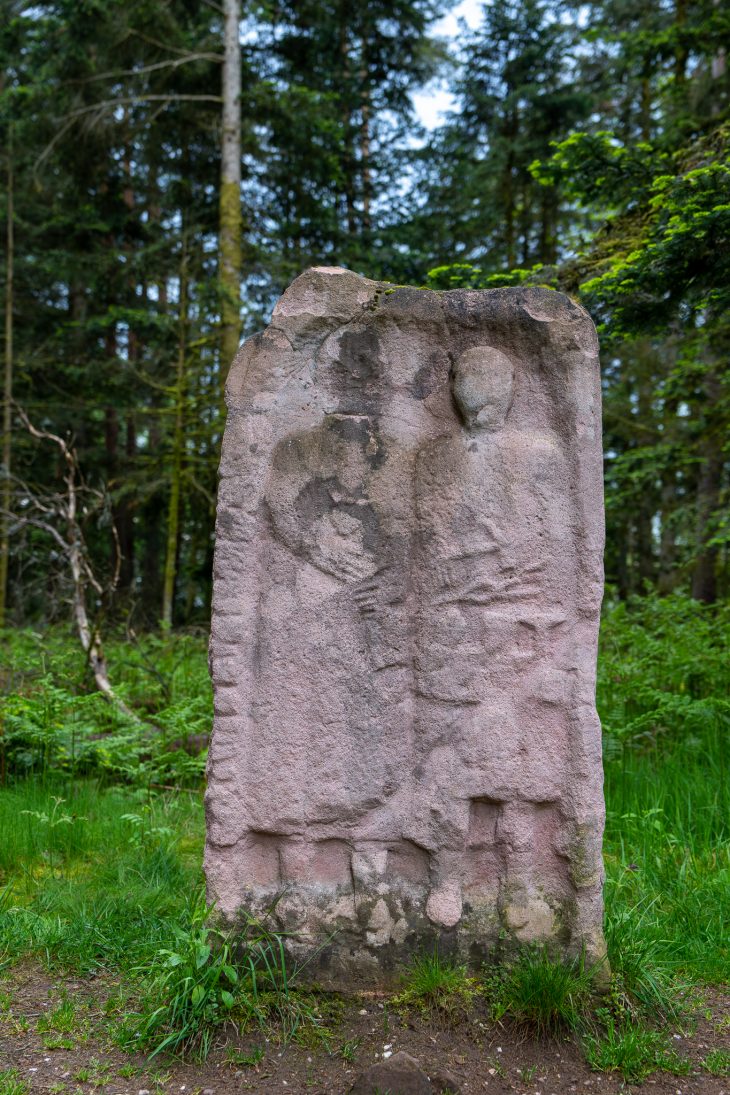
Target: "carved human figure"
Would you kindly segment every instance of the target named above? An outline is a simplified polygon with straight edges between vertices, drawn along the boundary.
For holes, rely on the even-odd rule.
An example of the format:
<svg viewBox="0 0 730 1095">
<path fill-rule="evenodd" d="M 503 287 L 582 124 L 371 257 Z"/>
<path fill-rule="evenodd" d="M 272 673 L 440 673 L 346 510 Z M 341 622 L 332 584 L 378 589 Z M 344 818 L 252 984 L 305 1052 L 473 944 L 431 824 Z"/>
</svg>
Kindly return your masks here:
<svg viewBox="0 0 730 1095">
<path fill-rule="evenodd" d="M 280 441 L 274 451 L 263 503 L 268 532 L 262 549 L 261 590 L 257 628 L 258 645 L 256 695 L 253 714 L 258 738 L 250 754 L 247 794 L 250 830 L 316 840 L 363 830 L 363 819 L 370 818 L 385 838 L 398 834 L 387 803 L 400 788 L 410 740 L 410 652 L 408 648 L 403 569 L 407 564 L 407 550 L 400 541 L 399 524 L 391 519 L 393 508 L 383 500 L 392 461 L 401 458 L 397 448 L 380 434 L 375 416 L 332 413 L 314 428 Z M 402 739 L 401 750 L 379 749 L 378 736 L 398 733 Z M 384 695 L 390 700 L 394 726 L 389 726 L 373 713 L 382 707 Z M 285 650 L 269 639 L 285 618 L 287 641 Z M 285 763 L 288 771 L 286 796 L 279 796 L 276 774 Z M 281 741 L 287 742 L 288 755 L 279 755 Z"/>
<path fill-rule="evenodd" d="M 452 392 L 464 429 L 421 446 L 415 462 L 415 496 L 418 542 L 415 568 L 418 610 L 415 664 L 415 738 L 420 774 L 411 839 L 434 851 L 434 883 L 427 906 L 429 918 L 447 927 L 460 920 L 471 802 L 487 798 L 502 805 L 501 832 L 511 831 L 509 802 L 553 802 L 559 799 L 567 732 L 559 716 L 549 726 L 529 715 L 530 674 L 567 620 L 551 564 L 565 534 L 565 516 L 550 486 L 560 481 L 563 460 L 556 440 L 549 434 L 510 428 L 509 415 L 515 396 L 515 369 L 507 355 L 493 347 L 475 347 L 460 355 L 453 368 Z M 524 831 L 532 812 L 522 808 L 519 837 L 501 839 L 504 881 L 508 880 L 510 854 L 519 855 L 521 877 L 529 876 L 530 842 Z"/>
</svg>

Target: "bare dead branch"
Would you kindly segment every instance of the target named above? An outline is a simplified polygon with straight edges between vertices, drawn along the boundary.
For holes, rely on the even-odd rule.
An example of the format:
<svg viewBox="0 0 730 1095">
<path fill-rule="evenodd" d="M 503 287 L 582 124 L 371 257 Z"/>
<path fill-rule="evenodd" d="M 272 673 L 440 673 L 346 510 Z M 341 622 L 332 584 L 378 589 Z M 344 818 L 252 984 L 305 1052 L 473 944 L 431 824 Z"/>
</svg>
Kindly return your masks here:
<svg viewBox="0 0 730 1095">
<path fill-rule="evenodd" d="M 94 75 L 81 80 L 68 81 L 68 86 L 76 86 L 128 76 L 139 76 L 164 69 L 169 68 L 175 69 L 185 64 L 203 60 L 222 64 L 223 59 L 222 55 L 210 52 L 198 52 L 186 54 L 177 58 L 158 62 L 136 69 L 120 69 Z"/>
<path fill-rule="evenodd" d="M 73 447 L 59 435 L 35 426 L 22 408 L 16 406 L 18 416 L 30 435 L 38 440 L 55 444 L 63 457 L 66 468 L 64 478 L 65 492 L 51 499 L 38 499 L 31 491 L 27 492 L 31 507 L 43 513 L 43 518 L 32 513 L 25 515 L 11 514 L 16 531 L 26 527 L 34 527 L 44 532 L 58 545 L 68 565 L 72 581 L 72 598 L 73 612 L 79 639 L 99 690 L 115 708 L 134 721 L 140 721 L 115 692 L 111 684 L 98 628 L 92 625 L 88 614 L 86 592 L 89 586 L 101 597 L 104 593 L 104 587 L 93 571 L 78 514 L 79 495 L 90 494 L 98 500 L 104 501 L 103 493 L 84 487 Z M 115 557 L 114 585 L 118 579 L 121 553 L 115 529 Z M 65 537 L 51 519 L 64 526 Z"/>
<path fill-rule="evenodd" d="M 150 94 L 151 95 L 125 96 L 106 100 L 72 111 L 66 118 L 65 122 L 53 138 L 43 150 L 35 162 L 33 169 L 34 174 L 37 178 L 39 170 L 48 158 L 56 145 L 79 118 L 96 113 L 101 117 L 109 110 L 120 106 L 148 102 L 159 102 L 165 104 L 176 102 L 210 102 L 218 104 L 222 102 L 221 96 L 204 94 L 198 95 L 186 95 L 174 94 L 170 95 Z"/>
</svg>

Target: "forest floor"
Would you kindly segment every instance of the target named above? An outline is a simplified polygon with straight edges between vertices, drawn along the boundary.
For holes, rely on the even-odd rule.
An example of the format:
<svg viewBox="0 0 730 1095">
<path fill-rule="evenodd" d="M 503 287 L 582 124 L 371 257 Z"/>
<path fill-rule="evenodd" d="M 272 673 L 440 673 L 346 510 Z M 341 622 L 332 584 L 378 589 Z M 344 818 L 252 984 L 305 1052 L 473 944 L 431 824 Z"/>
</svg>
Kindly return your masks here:
<svg viewBox="0 0 730 1095">
<path fill-rule="evenodd" d="M 281 967 L 262 982 L 262 957 L 275 956 L 275 937 L 244 951 L 230 980 L 206 914 L 202 868 L 204 829 L 202 782 L 212 705 L 203 636 L 149 635 L 133 645 L 123 636 L 107 645 L 127 705 L 147 713 L 149 724 L 123 721 L 90 687 L 75 646 L 62 631 L 0 633 L 0 1037 L 0 1094 L 106 1095 L 193 1095 L 197 1092 L 348 1092 L 359 1075 L 404 1050 L 430 1075 L 446 1070 L 451 1092 L 518 1092 L 524 1095 L 643 1089 L 674 1095 L 730 1093 L 730 783 L 726 761 L 730 718 L 729 608 L 713 611 L 676 596 L 606 609 L 602 630 L 597 701 L 604 727 L 606 908 L 605 929 L 611 973 L 611 995 L 596 1001 L 580 970 L 534 956 L 521 967 L 522 983 L 498 972 L 497 964 L 470 975 L 447 964 L 425 971 L 447 988 L 446 999 L 416 989 L 418 968 L 404 972 L 404 1001 L 308 993 Z M 562 1037 L 536 1039 L 526 1031 L 536 998 L 546 1013 L 561 1012 Z M 171 1036 L 188 1055 L 185 1061 L 143 1057 Z M 260 961 L 253 978 L 244 960 L 253 953 Z M 203 1063 L 191 1063 L 201 1048 L 211 1050 Z"/>
<path fill-rule="evenodd" d="M 481 1092 L 547 1095 L 583 1091 L 601 1093 L 627 1092 L 640 1084 L 626 1082 L 619 1072 L 593 1072 L 574 1039 L 536 1039 L 513 1027 L 490 1022 L 486 1012 L 477 1007 L 457 1021 L 446 1022 L 435 1016 L 403 1014 L 390 1010 L 386 999 L 355 997 L 344 1001 L 328 1042 L 283 1044 L 257 1030 L 244 1037 L 223 1034 L 206 1061 L 198 1064 L 120 1051 L 114 1040 L 119 984 L 106 974 L 93 978 L 52 977 L 36 963 L 25 963 L 5 972 L 0 984 L 0 1092 L 4 1095 L 43 1092 L 53 1095 L 224 1095 L 231 1092 L 280 1092 L 345 1095 L 361 1072 L 388 1054 L 403 1050 L 416 1058 L 427 1075 L 439 1074 L 454 1095 Z M 655 1071 L 643 1079 L 644 1090 L 663 1095 L 730 1095 L 730 1076 L 713 1076 L 707 1070 L 716 1062 L 730 1060 L 730 996 L 708 990 L 695 1017 L 668 1036 L 677 1048 L 671 1071 Z"/>
</svg>

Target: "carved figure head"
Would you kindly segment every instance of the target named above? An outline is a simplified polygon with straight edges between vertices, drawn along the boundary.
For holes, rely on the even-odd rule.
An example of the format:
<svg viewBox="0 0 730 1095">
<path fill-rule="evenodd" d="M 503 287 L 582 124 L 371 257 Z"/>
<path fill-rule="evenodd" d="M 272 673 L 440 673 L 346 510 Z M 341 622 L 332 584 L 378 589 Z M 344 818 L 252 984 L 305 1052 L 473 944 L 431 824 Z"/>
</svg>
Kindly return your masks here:
<svg viewBox="0 0 730 1095">
<path fill-rule="evenodd" d="M 467 428 L 471 430 L 497 431 L 503 426 L 512 403 L 514 390 L 514 367 L 506 355 L 494 347 L 482 346 L 468 349 L 460 355 L 454 366 L 452 378 L 452 387 L 454 398 Z"/>
</svg>

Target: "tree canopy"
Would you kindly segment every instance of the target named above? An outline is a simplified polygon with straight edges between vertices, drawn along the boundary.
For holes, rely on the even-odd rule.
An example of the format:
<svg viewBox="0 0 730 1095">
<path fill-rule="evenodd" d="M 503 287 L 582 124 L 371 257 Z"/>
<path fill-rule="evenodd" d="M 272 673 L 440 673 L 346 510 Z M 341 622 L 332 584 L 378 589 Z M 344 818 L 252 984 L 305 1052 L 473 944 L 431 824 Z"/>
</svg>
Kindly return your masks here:
<svg viewBox="0 0 730 1095">
<path fill-rule="evenodd" d="M 366 275 L 436 287 L 544 284 L 579 298 L 599 326 L 603 351 L 608 535 L 607 576 L 617 594 L 680 588 L 707 602 L 728 595 L 728 483 L 730 300 L 729 12 L 711 0 L 568 2 L 493 0 L 483 6 L 480 26 L 443 41 L 435 32 L 448 0 L 398 0 L 385 3 L 226 0 L 231 10 L 179 0 L 66 0 L 28 5 L 7 0 L 0 30 L 3 153 L 4 405 L 0 583 L 8 592 L 0 614 L 19 622 L 63 613 L 69 572 L 31 509 L 65 489 L 58 448 L 25 428 L 21 411 L 38 431 L 66 438 L 78 461 L 79 532 L 100 590 L 95 608 L 147 625 L 205 621 L 209 599 L 217 461 L 223 418 L 221 388 L 234 342 L 260 328 L 278 294 L 303 268 L 317 263 L 342 264 Z M 435 78 L 449 85 L 455 106 L 438 128 L 426 133 L 417 121 L 412 95 Z M 225 182 L 226 89 L 233 108 L 240 181 Z M 241 68 L 231 95 L 224 59 L 233 49 Z"/>
</svg>

